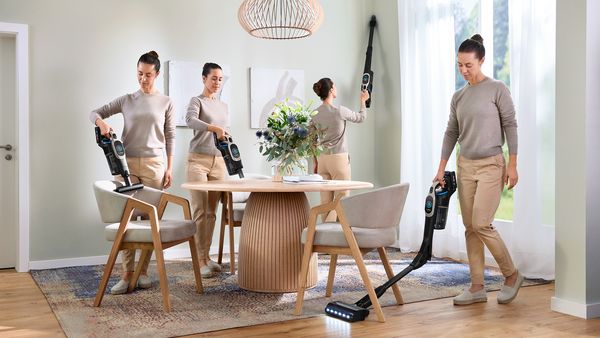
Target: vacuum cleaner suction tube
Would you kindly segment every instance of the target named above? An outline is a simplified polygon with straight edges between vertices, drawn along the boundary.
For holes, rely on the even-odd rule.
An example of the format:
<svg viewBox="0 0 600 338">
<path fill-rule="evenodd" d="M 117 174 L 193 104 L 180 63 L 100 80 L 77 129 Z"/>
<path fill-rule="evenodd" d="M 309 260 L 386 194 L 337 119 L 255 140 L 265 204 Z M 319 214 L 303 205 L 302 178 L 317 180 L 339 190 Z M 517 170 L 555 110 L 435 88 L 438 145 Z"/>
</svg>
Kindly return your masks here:
<svg viewBox="0 0 600 338">
<path fill-rule="evenodd" d="M 432 253 L 432 238 L 434 229 L 444 229 L 447 217 L 448 207 L 451 195 L 456 191 L 457 186 L 455 172 L 446 171 L 444 177 L 444 188 L 437 181 L 429 189 L 428 194 L 425 200 L 425 226 L 422 244 L 416 256 L 410 264 L 404 269 L 385 283 L 374 290 L 377 298 L 380 298 L 387 290 L 410 272 L 419 268 L 425 264 L 431 259 Z M 349 322 L 362 321 L 368 316 L 369 312 L 368 308 L 372 305 L 371 299 L 366 295 L 354 304 L 349 304 L 337 301 L 329 303 L 325 309 L 325 313 L 329 316 Z"/>
</svg>

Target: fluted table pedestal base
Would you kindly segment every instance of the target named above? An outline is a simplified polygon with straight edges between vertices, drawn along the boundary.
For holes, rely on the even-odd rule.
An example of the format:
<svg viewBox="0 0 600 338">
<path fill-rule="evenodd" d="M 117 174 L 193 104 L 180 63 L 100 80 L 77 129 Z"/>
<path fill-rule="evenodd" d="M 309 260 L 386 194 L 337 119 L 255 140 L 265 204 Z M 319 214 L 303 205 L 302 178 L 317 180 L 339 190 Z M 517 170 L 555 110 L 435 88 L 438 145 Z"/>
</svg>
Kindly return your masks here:
<svg viewBox="0 0 600 338">
<path fill-rule="evenodd" d="M 242 223 L 240 241 L 238 271 L 239 286 L 244 289 L 252 291 L 273 293 L 286 292 L 296 292 L 298 288 L 298 279 L 301 268 L 303 246 L 301 242 L 301 232 L 308 224 L 309 204 L 304 192 L 252 192 L 246 206 Z M 310 264 L 307 282 L 307 287 L 315 287 L 317 280 L 317 255 L 313 254 Z"/>
</svg>

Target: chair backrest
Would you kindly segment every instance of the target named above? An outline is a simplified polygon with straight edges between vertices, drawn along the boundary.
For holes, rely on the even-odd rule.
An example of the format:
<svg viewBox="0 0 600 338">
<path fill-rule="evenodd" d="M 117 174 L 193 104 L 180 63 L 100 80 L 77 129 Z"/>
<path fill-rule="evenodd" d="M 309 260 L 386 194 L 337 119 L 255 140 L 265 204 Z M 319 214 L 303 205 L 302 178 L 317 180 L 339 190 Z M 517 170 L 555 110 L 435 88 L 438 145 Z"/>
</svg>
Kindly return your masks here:
<svg viewBox="0 0 600 338">
<path fill-rule="evenodd" d="M 122 193 L 118 193 L 114 191 L 116 188 L 125 185 L 121 182 L 115 181 L 104 180 L 94 182 L 94 192 L 102 221 L 106 223 L 115 223 L 120 222 L 125 205 L 130 198 L 134 198 L 153 205 L 157 208 L 162 192 L 159 190 L 148 187 L 144 187 L 143 189 Z"/>
<path fill-rule="evenodd" d="M 93 186 L 94 188 L 94 192 L 98 208 L 101 218 L 104 223 L 115 223 L 119 222 L 122 216 L 125 205 L 130 197 L 124 194 L 113 191 L 118 187 L 123 185 L 119 182 L 105 180 L 107 181 L 96 181 Z"/>
<path fill-rule="evenodd" d="M 250 193 L 251 192 L 234 192 L 233 191 L 232 196 L 233 203 L 244 203 L 248 200 Z M 246 179 L 261 179 L 268 180 L 272 179 L 272 177 L 267 175 L 252 173 L 248 173 L 244 175 Z M 231 176 L 230 179 L 239 179 L 239 177 L 237 176 Z"/>
<path fill-rule="evenodd" d="M 400 221 L 408 192 L 409 188 L 409 183 L 402 183 L 343 198 L 340 200 L 349 225 L 364 228 L 378 228 L 397 227 Z"/>
</svg>

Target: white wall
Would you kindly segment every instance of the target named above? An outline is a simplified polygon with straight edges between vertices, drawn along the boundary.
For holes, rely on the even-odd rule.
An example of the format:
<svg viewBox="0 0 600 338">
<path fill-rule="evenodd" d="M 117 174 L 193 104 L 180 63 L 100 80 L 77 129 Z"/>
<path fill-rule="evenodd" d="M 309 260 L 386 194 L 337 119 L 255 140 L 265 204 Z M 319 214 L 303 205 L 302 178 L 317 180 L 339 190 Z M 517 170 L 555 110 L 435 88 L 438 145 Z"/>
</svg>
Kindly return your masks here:
<svg viewBox="0 0 600 338">
<path fill-rule="evenodd" d="M 202 62 L 211 61 L 230 65 L 232 71 L 233 99 L 230 105 L 232 116 L 232 133 L 241 150 L 246 172 L 266 172 L 268 167 L 256 150 L 254 131 L 249 128 L 249 67 L 297 68 L 305 70 L 305 96 L 319 101 L 312 91 L 312 83 L 322 77 L 331 77 L 336 83 L 339 96 L 336 102 L 358 109 L 358 90 L 366 51 L 368 12 L 365 2 L 360 0 L 322 0 L 326 18 L 319 31 L 312 37 L 293 41 L 272 41 L 253 38 L 243 31 L 237 21 L 237 10 L 241 1 L 184 0 L 136 1 L 2 0 L 0 4 L 0 21 L 28 24 L 30 29 L 31 133 L 31 192 L 30 261 L 106 255 L 110 246 L 103 238 L 103 226 L 99 219 L 91 186 L 93 181 L 108 177 L 108 168 L 101 151 L 95 143 L 92 126 L 88 119 L 89 111 L 123 94 L 137 91 L 136 62 L 141 53 L 156 49 L 162 61 L 175 60 Z M 377 182 L 374 148 L 375 119 L 370 118 L 363 124 L 349 127 L 348 132 L 354 179 Z M 191 131 L 185 128 L 178 128 L 172 193 L 188 196 L 179 186 L 185 181 L 184 163 Z M 384 97 L 382 81 L 390 81 L 381 69 L 376 80 L 376 104 Z M 375 50 L 376 59 L 383 56 Z M 111 118 L 114 124 L 119 124 L 118 119 Z"/>
<path fill-rule="evenodd" d="M 598 151 L 600 119 L 599 114 L 600 106 L 598 74 L 600 70 L 600 25 L 599 20 L 600 6 L 598 1 L 579 0 L 575 1 L 558 0 L 557 4 L 556 99 L 556 247 L 556 271 L 555 296 L 552 300 L 552 309 L 561 312 L 585 318 L 600 317 L 600 270 L 598 266 L 600 259 L 600 231 L 597 226 L 600 221 L 597 193 L 600 186 L 597 176 L 600 160 L 600 155 Z"/>
<path fill-rule="evenodd" d="M 374 72 L 375 84 L 373 96 L 371 116 L 375 119 L 375 144 L 374 148 L 376 181 L 382 186 L 400 183 L 400 165 L 401 153 L 400 149 L 401 133 L 400 67 L 399 31 L 398 18 L 398 1 L 382 0 L 370 0 L 372 13 L 377 16 L 377 27 L 373 43 L 373 54 L 372 67 Z"/>
<path fill-rule="evenodd" d="M 588 261 L 586 268 L 586 285 L 597 286 L 588 289 L 587 296 L 587 304 L 600 304 L 600 262 L 600 211 L 597 193 L 600 189 L 600 180 L 598 176 L 600 169 L 600 154 L 599 150 L 600 140 L 600 97 L 600 80 L 598 76 L 600 72 L 600 1 L 587 1 L 586 42 L 587 47 L 586 64 L 587 71 L 586 84 L 589 95 L 587 95 L 586 124 L 587 155 L 588 160 L 586 181 L 589 188 L 587 192 L 587 216 L 586 254 Z"/>
<path fill-rule="evenodd" d="M 573 1 L 557 1 L 557 17 L 556 94 L 556 206 L 556 296 L 560 297 L 568 291 L 572 301 L 585 302 L 585 264 L 585 190 L 585 107 L 586 94 L 585 85 L 585 53 L 572 51 L 585 51 L 585 0 Z M 573 163 L 583 164 L 574 167 Z"/>
</svg>

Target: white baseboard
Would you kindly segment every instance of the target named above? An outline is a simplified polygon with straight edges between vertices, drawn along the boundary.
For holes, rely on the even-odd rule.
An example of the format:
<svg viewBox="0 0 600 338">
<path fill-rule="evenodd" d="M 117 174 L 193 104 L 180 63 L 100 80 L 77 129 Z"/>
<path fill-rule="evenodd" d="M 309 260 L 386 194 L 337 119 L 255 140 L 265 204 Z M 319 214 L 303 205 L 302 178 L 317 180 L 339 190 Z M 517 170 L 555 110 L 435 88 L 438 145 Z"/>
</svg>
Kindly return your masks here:
<svg viewBox="0 0 600 338">
<path fill-rule="evenodd" d="M 104 256 L 94 256 L 84 257 L 70 258 L 50 260 L 34 261 L 29 261 L 29 270 L 38 270 L 60 268 L 76 266 L 83 266 L 92 265 L 105 264 L 108 258 L 108 254 Z"/>
<path fill-rule="evenodd" d="M 59 268 L 81 266 L 106 264 L 109 255 L 102 255 L 100 256 L 94 256 L 71 258 L 49 260 L 29 261 L 29 270 L 39 270 Z M 188 247 L 176 247 L 164 250 L 164 255 L 165 259 L 179 259 L 190 258 L 190 252 Z M 211 248 L 210 254 L 218 254 L 218 247 Z M 229 251 L 229 246 L 224 246 L 223 251 L 226 255 Z M 121 263 L 120 256 L 117 259 L 117 263 Z"/>
<path fill-rule="evenodd" d="M 555 297 L 551 297 L 551 309 L 554 311 L 574 316 L 585 319 L 589 319 L 596 318 L 600 317 L 600 303 L 590 304 L 584 304 L 571 301 Z"/>
</svg>

